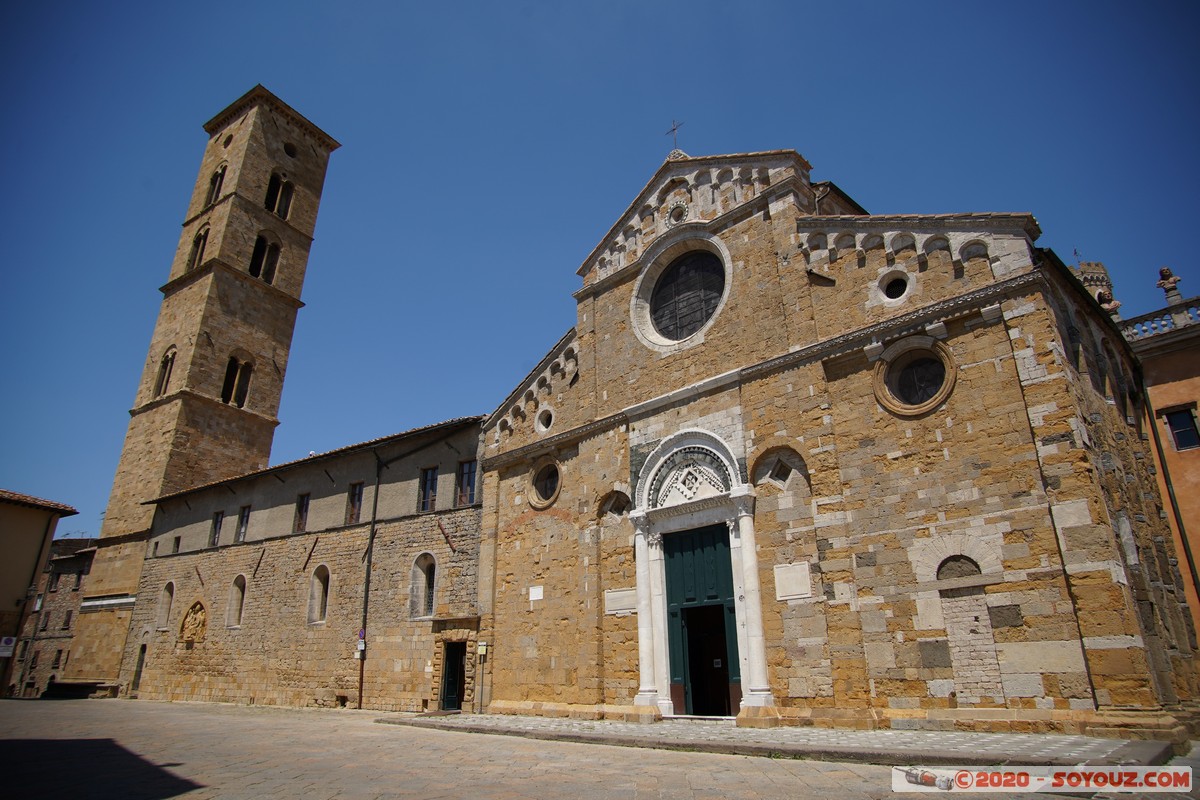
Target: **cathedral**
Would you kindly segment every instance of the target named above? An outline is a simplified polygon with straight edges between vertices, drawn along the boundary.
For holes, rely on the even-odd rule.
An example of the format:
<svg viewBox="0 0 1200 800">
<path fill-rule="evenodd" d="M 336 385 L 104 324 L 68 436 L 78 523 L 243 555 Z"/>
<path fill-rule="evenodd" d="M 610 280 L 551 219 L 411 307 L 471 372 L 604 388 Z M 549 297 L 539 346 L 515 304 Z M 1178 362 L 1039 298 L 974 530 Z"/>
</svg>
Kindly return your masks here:
<svg viewBox="0 0 1200 800">
<path fill-rule="evenodd" d="M 739 725 L 1075 732 L 1181 740 L 1197 716 L 1196 638 L 1153 464 L 1140 363 L 1109 314 L 1073 269 L 1036 244 L 1041 229 L 1029 213 L 871 215 L 792 149 L 695 158 L 675 149 L 578 267 L 577 320 L 505 398 L 478 398 L 490 415 L 445 421 L 273 467 L 267 463 L 326 167 L 339 143 L 259 86 L 205 124 L 209 137 L 148 353 L 65 679 L 124 697 L 411 711 L 455 711 L 654 721 L 670 716 L 735 717 Z"/>
</svg>

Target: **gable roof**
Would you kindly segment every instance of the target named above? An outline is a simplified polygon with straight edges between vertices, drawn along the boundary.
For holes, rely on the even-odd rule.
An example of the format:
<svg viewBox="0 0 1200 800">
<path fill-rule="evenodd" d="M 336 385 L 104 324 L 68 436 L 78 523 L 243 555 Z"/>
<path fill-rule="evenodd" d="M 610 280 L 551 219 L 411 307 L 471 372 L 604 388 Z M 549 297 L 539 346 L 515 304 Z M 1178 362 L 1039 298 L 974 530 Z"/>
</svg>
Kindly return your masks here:
<svg viewBox="0 0 1200 800">
<path fill-rule="evenodd" d="M 11 491 L 0 489 L 0 502 L 5 502 L 17 505 L 55 512 L 64 517 L 79 514 L 76 509 L 68 505 Z"/>
<path fill-rule="evenodd" d="M 483 421 L 484 416 L 469 416 L 423 426 L 399 433 L 345 446 L 337 449 L 222 479 L 144 501 L 142 505 L 153 505 L 163 501 L 173 499 L 212 488 L 241 481 L 250 478 L 273 474 L 296 467 L 326 461 L 353 453 L 388 445 L 431 432 L 441 431 L 447 434 L 459 429 L 478 424 Z"/>
<path fill-rule="evenodd" d="M 516 400 L 523 392 L 530 388 L 536 377 L 547 369 L 554 360 L 565 351 L 566 347 L 575 340 L 577 331 L 575 327 L 571 327 L 533 368 L 525 375 L 512 391 L 487 418 L 483 420 L 482 426 L 484 430 L 489 429 L 497 420 Z"/>
</svg>

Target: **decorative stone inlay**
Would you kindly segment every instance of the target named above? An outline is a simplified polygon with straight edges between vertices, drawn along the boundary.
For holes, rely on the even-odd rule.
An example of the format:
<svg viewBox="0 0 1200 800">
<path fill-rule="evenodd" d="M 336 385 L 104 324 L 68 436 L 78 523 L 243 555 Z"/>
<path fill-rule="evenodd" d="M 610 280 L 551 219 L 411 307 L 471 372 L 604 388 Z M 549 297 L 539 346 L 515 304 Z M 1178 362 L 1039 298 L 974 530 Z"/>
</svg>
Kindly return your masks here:
<svg viewBox="0 0 1200 800">
<path fill-rule="evenodd" d="M 649 497 L 651 509 L 677 505 L 726 493 L 731 488 L 731 477 L 722 459 L 707 448 L 693 446 L 683 448 L 673 454 L 659 467 L 651 482 Z"/>
</svg>

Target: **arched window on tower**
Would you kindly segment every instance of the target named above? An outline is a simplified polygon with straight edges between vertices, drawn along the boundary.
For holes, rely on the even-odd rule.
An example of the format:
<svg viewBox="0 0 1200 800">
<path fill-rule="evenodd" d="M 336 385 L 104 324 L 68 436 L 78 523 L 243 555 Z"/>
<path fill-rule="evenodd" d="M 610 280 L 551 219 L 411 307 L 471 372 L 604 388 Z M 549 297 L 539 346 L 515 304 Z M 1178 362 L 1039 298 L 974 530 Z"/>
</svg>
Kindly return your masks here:
<svg viewBox="0 0 1200 800">
<path fill-rule="evenodd" d="M 192 247 L 189 256 L 186 269 L 188 271 L 194 270 L 203 263 L 205 250 L 209 231 L 208 225 L 198 231 L 193 238 Z"/>
<path fill-rule="evenodd" d="M 210 183 L 205 203 L 205 206 L 213 205 L 220 197 L 226 172 L 227 166 L 223 164 L 214 171 L 210 179 Z"/>
<path fill-rule="evenodd" d="M 261 278 L 266 284 L 272 284 L 274 279 L 281 249 L 279 245 L 268 241 L 265 236 L 259 235 L 256 239 L 249 267 L 249 273 L 252 277 Z"/>
<path fill-rule="evenodd" d="M 166 351 L 161 360 L 154 391 L 154 397 L 160 397 L 167 393 L 173 368 L 176 352 L 175 348 L 171 347 Z"/>
<path fill-rule="evenodd" d="M 265 208 L 282 219 L 287 219 L 294 191 L 294 185 L 280 173 L 276 172 L 271 175 L 264 204 Z"/>
<path fill-rule="evenodd" d="M 235 355 L 229 359 L 221 394 L 221 399 L 223 403 L 235 405 L 239 408 L 245 408 L 248 392 L 253 370 L 253 365 L 247 361 L 240 361 Z"/>
<path fill-rule="evenodd" d="M 416 560 L 413 565 L 410 598 L 410 614 L 415 617 L 428 617 L 433 615 L 436 583 L 436 561 L 431 553 L 423 553 Z"/>
</svg>

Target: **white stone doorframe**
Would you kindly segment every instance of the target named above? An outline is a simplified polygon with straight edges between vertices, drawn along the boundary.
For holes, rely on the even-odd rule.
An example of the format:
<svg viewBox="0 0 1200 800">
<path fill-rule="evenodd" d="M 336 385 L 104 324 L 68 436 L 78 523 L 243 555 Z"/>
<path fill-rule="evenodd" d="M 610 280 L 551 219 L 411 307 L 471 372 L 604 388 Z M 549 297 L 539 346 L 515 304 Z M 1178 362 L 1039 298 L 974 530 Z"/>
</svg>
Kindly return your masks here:
<svg viewBox="0 0 1200 800">
<path fill-rule="evenodd" d="M 676 714 L 669 690 L 670 682 L 663 535 L 723 523 L 729 526 L 739 658 L 742 680 L 742 706 L 775 706 L 775 701 L 768 684 L 761 605 L 761 595 L 753 515 L 755 500 L 753 487 L 738 484 L 723 494 L 664 508 L 639 508 L 629 515 L 635 527 L 635 549 L 639 660 L 639 689 L 634 705 L 657 706 L 664 717 Z"/>
</svg>

